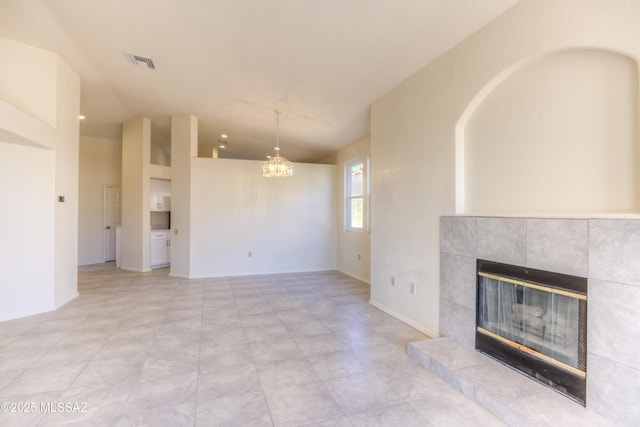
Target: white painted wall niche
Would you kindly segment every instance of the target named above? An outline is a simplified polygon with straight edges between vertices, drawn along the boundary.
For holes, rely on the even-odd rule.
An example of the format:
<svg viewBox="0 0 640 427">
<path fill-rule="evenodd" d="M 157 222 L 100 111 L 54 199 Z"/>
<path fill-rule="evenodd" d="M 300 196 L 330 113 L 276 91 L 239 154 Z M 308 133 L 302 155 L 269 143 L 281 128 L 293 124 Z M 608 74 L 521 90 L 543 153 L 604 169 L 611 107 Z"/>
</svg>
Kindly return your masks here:
<svg viewBox="0 0 640 427">
<path fill-rule="evenodd" d="M 638 66 L 635 60 L 611 51 L 581 48 L 563 50 L 520 63 L 496 77 L 471 102 L 457 125 L 456 140 L 457 213 L 477 215 L 498 214 L 624 214 L 640 212 L 638 153 Z"/>
</svg>

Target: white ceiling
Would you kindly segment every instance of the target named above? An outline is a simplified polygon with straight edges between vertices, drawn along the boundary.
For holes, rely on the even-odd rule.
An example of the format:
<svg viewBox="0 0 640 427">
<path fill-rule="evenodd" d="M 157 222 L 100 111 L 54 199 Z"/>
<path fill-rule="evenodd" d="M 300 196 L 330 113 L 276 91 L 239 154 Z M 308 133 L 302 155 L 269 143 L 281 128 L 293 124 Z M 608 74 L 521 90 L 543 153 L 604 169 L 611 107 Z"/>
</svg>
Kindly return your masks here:
<svg viewBox="0 0 640 427">
<path fill-rule="evenodd" d="M 293 161 L 314 161 L 369 133 L 369 105 L 378 97 L 514 5 L 518 0 L 0 0 L 0 36 L 56 52 L 80 75 L 82 83 L 81 110 L 88 117 L 81 125 L 82 135 L 101 137 L 120 137 L 121 122 L 141 115 L 155 121 L 157 129 L 167 129 L 170 115 L 191 114 L 199 117 L 200 144 L 211 146 L 222 132 L 229 134 L 229 147 L 223 156 L 260 159 L 271 153 L 275 138 L 275 108 L 282 111 L 280 124 L 282 154 Z M 132 65 L 125 59 L 124 50 L 151 58 L 156 66 L 155 72 Z"/>
</svg>

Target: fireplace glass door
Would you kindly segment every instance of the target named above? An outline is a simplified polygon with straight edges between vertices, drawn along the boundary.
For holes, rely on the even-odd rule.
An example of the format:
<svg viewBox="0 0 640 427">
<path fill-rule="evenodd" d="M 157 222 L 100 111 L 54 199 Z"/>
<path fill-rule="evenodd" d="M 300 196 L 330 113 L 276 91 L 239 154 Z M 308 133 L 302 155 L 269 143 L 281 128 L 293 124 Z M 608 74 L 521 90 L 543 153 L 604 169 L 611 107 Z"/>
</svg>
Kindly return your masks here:
<svg viewBox="0 0 640 427">
<path fill-rule="evenodd" d="M 484 331 L 514 344 L 523 346 L 522 350 L 563 367 L 585 371 L 584 359 L 581 355 L 581 342 L 580 319 L 581 312 L 586 314 L 586 310 L 581 310 L 581 303 L 586 303 L 586 298 L 582 295 L 484 273 L 479 273 L 479 286 L 480 298 L 478 322 L 480 332 Z"/>
<path fill-rule="evenodd" d="M 587 278 L 478 259 L 477 264 L 476 337 L 476 349 L 494 358 L 518 371 L 582 404 L 586 405 L 587 313 Z"/>
</svg>

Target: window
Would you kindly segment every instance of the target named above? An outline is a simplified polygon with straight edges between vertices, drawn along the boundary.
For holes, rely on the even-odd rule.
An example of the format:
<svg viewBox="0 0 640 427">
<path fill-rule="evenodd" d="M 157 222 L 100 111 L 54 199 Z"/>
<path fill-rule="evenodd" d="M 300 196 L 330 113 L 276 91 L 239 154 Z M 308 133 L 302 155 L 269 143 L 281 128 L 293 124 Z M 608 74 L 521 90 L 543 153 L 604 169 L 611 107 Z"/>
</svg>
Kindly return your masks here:
<svg viewBox="0 0 640 427">
<path fill-rule="evenodd" d="M 367 190 L 366 163 L 361 158 L 347 164 L 347 169 L 346 171 L 347 179 L 346 215 L 346 226 L 348 230 L 361 231 L 365 229 L 366 211 L 366 198 Z"/>
</svg>

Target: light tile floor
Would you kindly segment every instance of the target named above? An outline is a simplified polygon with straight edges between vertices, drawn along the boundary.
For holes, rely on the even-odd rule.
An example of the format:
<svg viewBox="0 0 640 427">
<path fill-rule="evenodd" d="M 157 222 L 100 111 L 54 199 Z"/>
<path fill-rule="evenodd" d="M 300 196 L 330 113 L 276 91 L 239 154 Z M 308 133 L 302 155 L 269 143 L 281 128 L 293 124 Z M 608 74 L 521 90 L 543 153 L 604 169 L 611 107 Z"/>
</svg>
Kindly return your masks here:
<svg viewBox="0 0 640 427">
<path fill-rule="evenodd" d="M 338 272 L 325 272 L 188 280 L 169 277 L 166 269 L 144 274 L 119 270 L 109 263 L 79 269 L 79 297 L 57 311 L 0 323 L 0 404 L 0 426 L 304 426 L 496 426 L 502 423 L 406 355 L 406 343 L 427 338 L 423 334 L 368 304 L 369 286 Z"/>
</svg>

